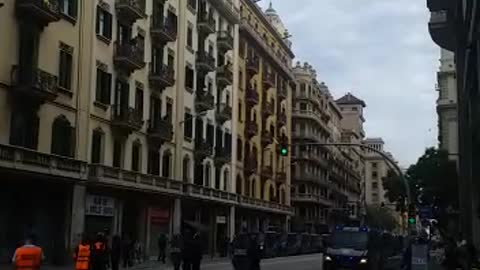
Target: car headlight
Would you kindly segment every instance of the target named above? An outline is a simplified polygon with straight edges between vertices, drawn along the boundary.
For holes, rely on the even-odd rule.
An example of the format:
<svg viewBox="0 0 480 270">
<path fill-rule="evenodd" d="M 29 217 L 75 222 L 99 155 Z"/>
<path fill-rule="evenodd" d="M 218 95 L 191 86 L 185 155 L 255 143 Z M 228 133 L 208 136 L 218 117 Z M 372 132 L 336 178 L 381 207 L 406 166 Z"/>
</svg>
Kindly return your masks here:
<svg viewBox="0 0 480 270">
<path fill-rule="evenodd" d="M 325 261 L 332 261 L 332 258 L 329 256 L 327 255 L 324 257 Z"/>
<path fill-rule="evenodd" d="M 368 262 L 367 258 L 363 258 L 360 260 L 360 264 L 366 264 Z"/>
</svg>

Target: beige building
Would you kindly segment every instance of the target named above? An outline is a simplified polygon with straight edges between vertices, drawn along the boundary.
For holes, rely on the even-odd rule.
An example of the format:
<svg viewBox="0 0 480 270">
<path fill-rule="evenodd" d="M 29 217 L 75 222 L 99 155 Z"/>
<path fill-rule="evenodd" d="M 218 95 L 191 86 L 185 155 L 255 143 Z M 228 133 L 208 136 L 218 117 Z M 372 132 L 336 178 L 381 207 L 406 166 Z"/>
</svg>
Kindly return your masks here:
<svg viewBox="0 0 480 270">
<path fill-rule="evenodd" d="M 381 155 L 373 151 L 368 149 L 365 155 L 365 184 L 364 188 L 365 192 L 365 200 L 367 205 L 373 205 L 380 206 L 383 204 L 389 204 L 385 197 L 385 191 L 383 187 L 383 180 L 387 175 L 390 168 L 389 164 L 385 160 Z M 363 142 L 367 146 L 381 152 L 384 152 L 384 142 L 382 138 L 368 138 Z"/>
<path fill-rule="evenodd" d="M 444 49 L 441 49 L 440 67 L 437 76 L 438 83 L 437 88 L 439 95 L 437 102 L 438 125 L 439 129 L 439 144 L 440 148 L 446 150 L 450 154 L 452 159 L 457 159 L 458 149 L 458 132 L 457 109 L 457 86 L 454 53 Z"/>
<path fill-rule="evenodd" d="M 352 148 L 323 145 L 301 145 L 316 143 L 324 144 L 335 143 L 341 143 L 353 136 L 345 131 L 343 124 L 345 120 L 341 108 L 333 98 L 326 84 L 318 81 L 316 71 L 307 63 L 302 64 L 298 63 L 294 68 L 297 85 L 293 95 L 292 134 L 294 145 L 292 149 L 293 160 L 292 169 L 292 205 L 295 210 L 295 231 L 313 231 L 321 233 L 325 229 L 324 225 L 345 221 L 345 212 L 354 206 L 349 217 L 356 218 L 355 208 L 359 203 L 361 193 L 360 184 L 362 180 L 362 155 Z"/>
<path fill-rule="evenodd" d="M 0 243 L 0 259 L 11 255 L 12 249 L 27 232 L 36 232 L 48 258 L 54 260 L 66 257 L 83 232 L 92 234 L 104 230 L 140 240 L 147 255 L 156 254 L 156 239 L 160 233 L 176 233 L 187 227 L 207 226 L 212 229 L 204 236 L 210 253 L 215 253 L 220 240 L 235 234 L 236 226 L 248 216 L 277 215 L 285 226 L 289 210 L 289 158 L 278 157 L 274 149 L 280 139 L 289 137 L 289 63 L 293 55 L 261 11 L 249 1 L 205 0 L 107 0 L 78 1 L 74 0 L 6 0 L 0 11 L 0 24 L 6 29 L 0 50 L 0 172 L 4 181 L 0 190 Z M 248 86 L 254 86 L 259 96 L 256 122 L 259 127 L 252 140 L 257 146 L 258 176 L 248 179 L 237 159 L 237 140 L 247 133 L 237 119 L 246 119 L 247 97 Z M 264 51 L 268 43 L 252 43 L 251 28 L 240 16 L 254 14 L 271 39 L 279 44 L 276 52 Z M 250 68 L 242 67 L 245 58 L 245 52 L 258 51 L 257 77 L 248 85 L 245 81 Z M 234 184 L 239 175 L 242 180 L 241 190 Z M 265 70 L 278 74 L 276 83 Z M 260 220 L 256 219 L 252 229 L 260 229 Z M 271 168 L 270 174 L 260 174 L 266 168 Z M 248 193 L 245 183 L 252 183 Z M 262 151 L 270 144 L 268 154 Z"/>
</svg>

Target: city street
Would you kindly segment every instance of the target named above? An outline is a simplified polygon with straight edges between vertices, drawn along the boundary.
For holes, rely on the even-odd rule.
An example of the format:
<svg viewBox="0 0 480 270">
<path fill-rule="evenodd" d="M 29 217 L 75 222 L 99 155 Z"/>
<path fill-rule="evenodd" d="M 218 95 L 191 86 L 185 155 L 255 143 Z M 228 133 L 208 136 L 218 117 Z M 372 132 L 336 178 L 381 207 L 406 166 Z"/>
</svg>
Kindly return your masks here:
<svg viewBox="0 0 480 270">
<path fill-rule="evenodd" d="M 261 264 L 261 270 L 289 270 L 293 269 L 298 270 L 321 270 L 322 259 L 320 254 L 310 254 L 312 255 L 295 256 L 291 257 L 287 257 L 268 259 L 263 260 Z M 231 261 L 224 261 L 220 262 L 212 263 L 207 263 L 201 266 L 203 270 L 234 270 L 230 262 Z"/>
</svg>

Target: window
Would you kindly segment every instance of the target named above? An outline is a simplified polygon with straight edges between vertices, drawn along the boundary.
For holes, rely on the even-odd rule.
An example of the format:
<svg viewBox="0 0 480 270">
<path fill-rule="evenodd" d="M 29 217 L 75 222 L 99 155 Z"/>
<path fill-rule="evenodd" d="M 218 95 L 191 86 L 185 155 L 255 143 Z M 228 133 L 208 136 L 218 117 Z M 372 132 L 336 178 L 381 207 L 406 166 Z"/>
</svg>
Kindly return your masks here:
<svg viewBox="0 0 480 270">
<path fill-rule="evenodd" d="M 96 89 L 96 101 L 105 104 L 109 105 L 110 104 L 111 94 L 111 88 L 112 74 L 109 73 L 101 69 L 97 68 Z"/>
<path fill-rule="evenodd" d="M 300 110 L 307 110 L 307 104 L 305 103 L 300 103 Z"/>
<path fill-rule="evenodd" d="M 27 112 L 23 110 L 17 110 L 11 113 L 11 123 L 10 144 L 27 148 L 32 149 L 37 149 L 38 140 L 39 124 L 39 119 L 36 114 Z"/>
<path fill-rule="evenodd" d="M 122 163 L 122 156 L 123 146 L 121 141 L 117 139 L 114 139 L 113 152 L 113 167 L 117 168 L 121 168 L 123 164 Z"/>
<path fill-rule="evenodd" d="M 206 134 L 207 138 L 207 141 L 211 147 L 212 146 L 214 145 L 214 127 L 211 123 L 207 124 L 207 130 Z"/>
<path fill-rule="evenodd" d="M 112 38 L 112 14 L 110 13 L 106 10 L 98 6 L 97 5 L 96 24 L 96 32 L 97 36 L 102 37 L 106 40 L 104 41 L 110 41 Z"/>
<path fill-rule="evenodd" d="M 238 106 L 238 121 L 242 122 L 242 103 L 243 102 L 239 101 Z"/>
<path fill-rule="evenodd" d="M 163 154 L 162 163 L 162 176 L 166 178 L 169 178 L 170 176 L 170 169 L 171 157 L 171 153 L 167 151 Z"/>
<path fill-rule="evenodd" d="M 167 64 L 170 69 L 174 69 L 175 65 L 174 63 L 175 61 L 175 55 L 173 51 L 169 51 L 167 58 Z"/>
<path fill-rule="evenodd" d="M 102 159 L 101 154 L 102 156 L 102 150 L 103 138 L 104 134 L 102 130 L 97 129 L 93 131 L 92 136 L 92 140 L 91 159 L 91 163 L 96 164 L 100 164 L 102 163 Z"/>
<path fill-rule="evenodd" d="M 206 163 L 208 164 L 205 164 L 204 174 L 205 172 L 204 179 L 204 186 L 210 187 L 208 186 L 210 186 L 211 178 L 211 171 L 210 164 Z"/>
<path fill-rule="evenodd" d="M 372 179 L 377 179 L 378 177 L 378 173 L 375 171 L 373 171 L 372 174 Z"/>
<path fill-rule="evenodd" d="M 194 70 L 190 67 L 188 65 L 185 67 L 186 77 L 185 82 L 185 86 L 187 89 L 188 90 L 193 91 L 194 87 Z"/>
<path fill-rule="evenodd" d="M 75 128 L 71 127 L 70 123 L 65 116 L 60 116 L 55 119 L 52 126 L 52 132 L 51 153 L 53 154 L 70 157 L 74 157 L 75 147 Z"/>
<path fill-rule="evenodd" d="M 378 189 L 378 182 L 372 182 L 372 189 Z"/>
<path fill-rule="evenodd" d="M 141 117 L 143 120 L 144 110 L 144 93 L 142 89 L 138 88 L 136 89 L 135 98 L 135 105 L 136 113 L 138 113 Z"/>
<path fill-rule="evenodd" d="M 237 160 L 240 161 L 242 160 L 243 152 L 243 147 L 242 140 L 239 138 L 237 138 Z"/>
<path fill-rule="evenodd" d="M 158 97 L 154 96 L 151 96 L 150 101 L 150 119 L 151 125 L 155 125 L 161 118 L 161 101 Z"/>
<path fill-rule="evenodd" d="M 158 151 L 149 151 L 148 158 L 147 169 L 149 174 L 154 175 L 160 175 L 160 155 Z"/>
<path fill-rule="evenodd" d="M 187 46 L 189 49 L 193 49 L 193 27 L 191 23 L 188 23 L 187 32 Z"/>
<path fill-rule="evenodd" d="M 377 168 L 378 166 L 379 165 L 375 162 L 372 163 L 372 168 Z"/>
<path fill-rule="evenodd" d="M 140 171 L 141 157 L 141 147 L 140 143 L 136 142 L 135 142 L 132 147 L 132 165 L 131 167 L 132 171 L 136 171 L 136 172 Z"/>
<path fill-rule="evenodd" d="M 197 5 L 197 0 L 188 0 L 187 5 L 188 3 L 188 8 L 189 8 L 194 11 L 196 11 Z"/>
<path fill-rule="evenodd" d="M 193 138 L 193 116 L 191 113 L 187 112 L 185 112 L 184 117 L 184 137 L 190 140 Z"/>
<path fill-rule="evenodd" d="M 166 111 L 166 115 L 165 117 L 170 121 L 168 122 L 172 122 L 173 116 L 173 107 L 172 102 L 174 101 L 169 100 L 168 102 L 167 100 Z"/>
<path fill-rule="evenodd" d="M 356 107 L 352 107 L 352 111 L 358 111 L 358 108 Z"/>
<path fill-rule="evenodd" d="M 183 171 L 182 175 L 183 177 L 183 181 L 188 182 L 190 179 L 190 160 L 188 156 L 185 156 L 183 160 Z"/>
<path fill-rule="evenodd" d="M 71 91 L 71 87 L 72 81 L 71 83 L 72 73 L 72 62 L 73 60 L 72 51 L 65 48 L 61 48 L 60 53 L 59 75 L 59 87 L 60 87 L 65 90 L 70 91 Z"/>
<path fill-rule="evenodd" d="M 71 18 L 74 19 L 77 17 L 77 0 L 60 0 L 59 2 L 60 10 L 62 14 L 66 15 Z"/>
</svg>

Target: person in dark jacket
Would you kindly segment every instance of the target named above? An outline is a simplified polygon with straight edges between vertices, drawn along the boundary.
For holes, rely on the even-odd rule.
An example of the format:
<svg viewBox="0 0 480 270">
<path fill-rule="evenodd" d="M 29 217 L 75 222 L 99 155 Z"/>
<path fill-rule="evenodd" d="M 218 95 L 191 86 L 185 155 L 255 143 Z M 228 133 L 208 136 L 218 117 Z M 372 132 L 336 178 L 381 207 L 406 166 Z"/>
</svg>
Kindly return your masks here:
<svg viewBox="0 0 480 270">
<path fill-rule="evenodd" d="M 158 261 L 163 263 L 164 265 L 166 262 L 166 251 L 167 241 L 167 237 L 163 233 L 159 235 L 158 242 L 158 246 L 159 250 Z"/>
<path fill-rule="evenodd" d="M 131 252 L 132 254 L 131 245 L 132 247 L 130 239 L 128 236 L 129 235 L 125 235 L 122 240 L 121 247 L 121 251 L 123 264 L 123 268 L 128 268 L 132 266 L 131 259 Z"/>
<path fill-rule="evenodd" d="M 175 234 L 170 242 L 170 255 L 174 270 L 178 270 L 180 269 L 181 261 L 183 246 L 182 239 L 181 235 L 177 234 L 176 235 Z"/>
<path fill-rule="evenodd" d="M 120 260 L 122 256 L 122 244 L 120 236 L 117 235 L 113 237 L 111 250 L 110 254 L 111 264 L 112 270 L 118 270 L 119 268 Z"/>
<path fill-rule="evenodd" d="M 96 237 L 96 239 L 92 246 L 92 252 L 91 256 L 92 260 L 92 270 L 106 270 L 108 265 L 109 257 L 108 259 L 107 249 L 105 245 L 105 240 L 102 233 L 98 233 Z"/>
<path fill-rule="evenodd" d="M 193 237 L 192 246 L 192 270 L 200 270 L 200 267 L 203 254 L 203 250 L 202 244 L 199 233 L 195 233 Z"/>
<path fill-rule="evenodd" d="M 247 250 L 247 255 L 249 262 L 249 269 L 247 270 L 260 270 L 260 263 L 262 255 L 262 251 L 257 239 L 257 235 L 255 234 L 251 234 L 250 239 Z"/>
</svg>

